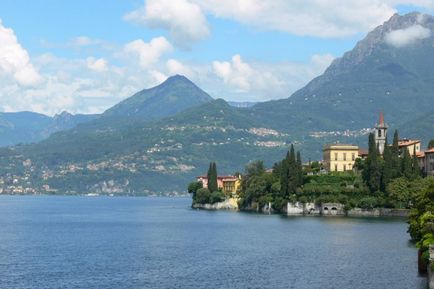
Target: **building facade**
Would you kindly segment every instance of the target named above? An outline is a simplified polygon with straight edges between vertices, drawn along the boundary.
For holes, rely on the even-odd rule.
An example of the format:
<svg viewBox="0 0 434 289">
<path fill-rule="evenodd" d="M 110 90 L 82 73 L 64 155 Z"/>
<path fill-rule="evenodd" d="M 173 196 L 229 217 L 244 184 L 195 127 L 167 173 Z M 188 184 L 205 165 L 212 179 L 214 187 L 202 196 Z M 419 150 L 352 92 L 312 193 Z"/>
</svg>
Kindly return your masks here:
<svg viewBox="0 0 434 289">
<path fill-rule="evenodd" d="M 359 156 L 359 150 L 358 146 L 353 145 L 341 144 L 335 144 L 331 145 L 326 145 L 323 150 L 323 161 L 324 167 L 327 171 L 332 172 L 341 172 L 353 170 L 354 165 L 356 160 Z"/>
<path fill-rule="evenodd" d="M 434 176 L 434 148 L 425 151 L 425 174 L 428 176 Z"/>
<path fill-rule="evenodd" d="M 231 176 L 218 176 L 217 178 L 217 182 L 218 188 L 222 190 L 224 194 L 229 196 L 234 195 L 236 194 L 241 185 L 241 177 Z M 199 176 L 197 179 L 198 182 L 202 182 L 204 188 L 208 188 L 208 180 L 207 176 Z"/>
<path fill-rule="evenodd" d="M 411 157 L 412 156 L 416 154 L 416 156 L 420 154 L 421 152 L 421 140 L 401 139 L 403 140 L 399 140 L 398 144 L 401 157 L 405 152 L 406 149 L 409 153 Z"/>
</svg>

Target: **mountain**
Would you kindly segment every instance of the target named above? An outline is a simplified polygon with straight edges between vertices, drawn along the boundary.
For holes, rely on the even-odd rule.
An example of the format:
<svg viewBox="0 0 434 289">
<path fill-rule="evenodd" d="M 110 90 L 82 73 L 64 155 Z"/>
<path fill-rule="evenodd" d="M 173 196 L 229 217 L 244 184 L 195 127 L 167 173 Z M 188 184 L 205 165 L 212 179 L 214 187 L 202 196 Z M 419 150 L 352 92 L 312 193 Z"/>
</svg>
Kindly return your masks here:
<svg viewBox="0 0 434 289">
<path fill-rule="evenodd" d="M 46 138 L 50 135 L 55 132 L 72 128 L 81 123 L 87 122 L 96 118 L 96 115 L 84 115 L 80 114 L 74 115 L 64 112 L 58 115 L 51 117 L 42 114 L 31 112 L 4 113 L 4 112 L 0 114 L 0 146 L 8 146 L 23 143 L 31 143 L 40 141 Z"/>
<path fill-rule="evenodd" d="M 357 43 L 354 49 L 346 53 L 340 58 L 335 59 L 325 72 L 287 99 L 275 101 L 260 103 L 253 107 L 254 114 L 261 118 L 266 125 L 292 130 L 298 126 L 302 126 L 304 132 L 315 130 L 358 129 L 372 126 L 372 120 L 376 119 L 380 110 L 384 111 L 391 125 L 397 125 L 413 119 L 415 115 L 427 113 L 434 105 L 434 17 L 417 13 L 411 13 L 403 16 L 396 14 L 389 20 L 369 33 L 364 39 Z M 418 27 L 430 33 L 429 37 L 418 39 L 401 46 L 395 46 L 386 40 L 394 30 L 409 34 L 407 39 L 411 39 L 411 27 Z"/>
<path fill-rule="evenodd" d="M 419 125 L 427 129 L 421 137 L 427 138 L 433 132 L 429 122 L 434 104 L 434 57 L 434 21 L 432 16 L 411 13 L 403 16 L 396 15 L 370 33 L 351 51 L 334 61 L 325 72 L 287 99 L 259 103 L 249 108 L 234 107 L 220 99 L 214 100 L 183 76 L 173 76 L 157 87 L 142 91 L 108 110 L 100 117 L 92 121 L 78 125 L 70 130 L 57 132 L 38 144 L 24 145 L 0 150 L 0 176 L 20 176 L 26 186 L 31 179 L 32 185 L 38 189 L 66 193 L 89 192 L 137 194 L 156 192 L 184 191 L 186 183 L 198 175 L 204 173 L 210 161 L 217 161 L 219 173 L 226 174 L 241 170 L 249 160 L 264 159 L 268 167 L 283 157 L 290 144 L 295 144 L 301 150 L 304 161 L 320 159 L 323 145 L 331 142 L 356 143 L 366 147 L 367 136 L 377 119 L 379 112 L 384 110 L 388 124 L 404 131 L 400 135 L 411 136 Z M 411 32 L 414 26 L 430 31 L 429 37 L 423 37 L 403 46 L 388 42 L 390 33 L 399 30 L 401 34 Z"/>
<path fill-rule="evenodd" d="M 117 117 L 133 119 L 144 121 L 149 121 L 173 115 L 188 108 L 202 104 L 213 100 L 210 96 L 185 77 L 180 75 L 176 75 L 169 78 L 161 84 L 152 88 L 143 90 L 130 97 L 104 112 L 102 118 L 113 117 Z"/>
</svg>

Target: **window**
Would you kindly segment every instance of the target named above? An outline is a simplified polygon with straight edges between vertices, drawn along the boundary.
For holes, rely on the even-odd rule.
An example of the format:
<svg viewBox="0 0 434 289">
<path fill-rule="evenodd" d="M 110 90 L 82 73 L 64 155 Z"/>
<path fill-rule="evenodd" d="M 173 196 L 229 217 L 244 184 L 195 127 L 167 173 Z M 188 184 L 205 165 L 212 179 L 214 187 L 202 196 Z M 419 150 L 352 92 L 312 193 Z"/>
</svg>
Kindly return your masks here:
<svg viewBox="0 0 434 289">
<path fill-rule="evenodd" d="M 355 153 L 352 153 L 352 161 L 355 161 Z"/>
<path fill-rule="evenodd" d="M 378 130 L 378 137 L 381 138 L 382 136 L 382 130 Z"/>
<path fill-rule="evenodd" d="M 343 160 L 346 161 L 346 158 L 347 154 L 345 153 L 343 153 Z"/>
<path fill-rule="evenodd" d="M 343 165 L 343 170 L 346 171 L 346 165 Z"/>
<path fill-rule="evenodd" d="M 334 156 L 335 156 L 335 160 L 338 160 L 338 153 L 335 153 Z"/>
<path fill-rule="evenodd" d="M 335 166 L 334 171 L 338 171 L 338 165 L 336 163 Z"/>
</svg>

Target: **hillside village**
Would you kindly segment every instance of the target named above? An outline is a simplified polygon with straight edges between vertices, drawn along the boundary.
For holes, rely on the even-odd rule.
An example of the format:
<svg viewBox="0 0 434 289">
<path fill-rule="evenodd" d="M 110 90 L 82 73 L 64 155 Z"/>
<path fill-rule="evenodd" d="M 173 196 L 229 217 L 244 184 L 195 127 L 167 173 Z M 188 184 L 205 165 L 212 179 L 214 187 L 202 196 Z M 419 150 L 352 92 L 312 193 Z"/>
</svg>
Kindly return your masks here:
<svg viewBox="0 0 434 289">
<path fill-rule="evenodd" d="M 199 176 L 196 181 L 190 184 L 188 192 L 193 193 L 193 206 L 198 208 L 219 209 L 254 209 L 258 211 L 282 211 L 288 214 L 351 214 L 357 214 L 362 211 L 349 210 L 354 208 L 354 204 L 350 206 L 340 202 L 332 202 L 326 201 L 322 203 L 320 198 L 310 198 L 300 197 L 298 190 L 293 197 L 289 196 L 287 205 L 279 208 L 273 205 L 271 200 L 275 199 L 276 192 L 271 187 L 270 194 L 264 199 L 251 200 L 243 205 L 247 185 L 251 176 L 247 170 L 243 177 L 240 173 L 230 176 L 216 176 L 216 188 L 222 193 L 221 197 L 210 197 L 211 202 L 203 203 L 206 198 L 201 197 L 202 203 L 195 201 L 196 194 L 200 188 L 209 190 L 209 175 Z M 361 179 L 364 173 L 363 168 L 369 160 L 370 155 L 369 150 L 358 146 L 349 144 L 334 143 L 323 145 L 323 158 L 319 161 L 304 163 L 300 166 L 300 173 L 305 175 L 305 178 L 320 176 L 335 178 L 345 182 L 345 190 L 340 190 L 339 194 L 342 194 L 342 198 L 347 200 L 346 192 L 352 193 L 355 186 L 360 187 L 360 183 L 347 184 L 348 177 L 354 181 L 359 177 Z M 410 169 L 415 174 L 410 177 L 418 178 L 420 176 L 430 177 L 434 176 L 434 146 L 424 150 L 420 139 L 397 139 L 397 131 L 395 131 L 394 140 L 395 144 L 388 144 L 389 126 L 385 120 L 383 112 L 381 112 L 378 121 L 373 128 L 369 130 L 377 152 L 381 159 L 385 159 L 385 150 L 390 151 L 396 144 L 398 154 L 397 156 L 400 160 L 399 167 L 403 166 L 406 158 L 410 160 Z M 370 213 L 366 211 L 362 214 L 406 215 L 405 211 L 378 210 Z M 262 170 L 272 178 L 279 164 L 275 164 L 272 169 L 257 168 Z M 403 209 L 408 208 L 409 203 L 398 207 L 387 203 L 385 207 Z M 312 183 L 303 184 L 302 180 L 299 184 L 302 191 Z M 372 209 L 380 204 L 365 205 L 365 209 Z M 319 191 L 320 195 L 331 188 L 327 188 L 323 191 Z M 298 153 L 296 161 L 301 163 Z M 277 187 L 278 182 L 271 185 Z M 386 190 L 385 184 L 381 190 Z M 283 180 L 280 176 L 280 185 Z M 371 196 L 366 191 L 366 196 Z M 261 162 L 258 166 L 264 166 Z"/>
</svg>

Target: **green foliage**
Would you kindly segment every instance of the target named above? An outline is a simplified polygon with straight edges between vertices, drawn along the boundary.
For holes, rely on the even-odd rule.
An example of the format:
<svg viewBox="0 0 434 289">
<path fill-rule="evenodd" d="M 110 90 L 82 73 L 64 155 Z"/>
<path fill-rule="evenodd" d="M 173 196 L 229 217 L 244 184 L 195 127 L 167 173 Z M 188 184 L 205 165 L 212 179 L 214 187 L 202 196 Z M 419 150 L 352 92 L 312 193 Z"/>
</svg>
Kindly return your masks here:
<svg viewBox="0 0 434 289">
<path fill-rule="evenodd" d="M 211 199 L 211 194 L 209 190 L 205 188 L 202 188 L 197 191 L 194 199 L 193 200 L 194 203 L 201 204 L 205 204 L 210 203 Z"/>
<path fill-rule="evenodd" d="M 418 241 L 422 240 L 423 236 L 429 233 L 434 233 L 434 178 L 429 177 L 420 181 L 420 185 L 417 192 L 416 191 L 415 203 L 411 211 L 409 218 L 409 226 L 408 231 L 410 235 L 413 240 Z"/>
<path fill-rule="evenodd" d="M 212 204 L 219 202 L 221 202 L 225 200 L 225 196 L 223 192 L 219 191 L 214 191 L 212 194 L 211 192 L 210 201 Z"/>
<path fill-rule="evenodd" d="M 434 148 L 434 139 L 431 139 L 429 142 L 428 147 L 426 148 L 430 149 Z"/>
<path fill-rule="evenodd" d="M 217 178 L 218 176 L 217 172 L 216 163 L 215 162 L 211 162 L 209 167 L 207 175 L 208 181 L 208 189 L 212 192 L 218 191 L 218 182 Z"/>
</svg>

